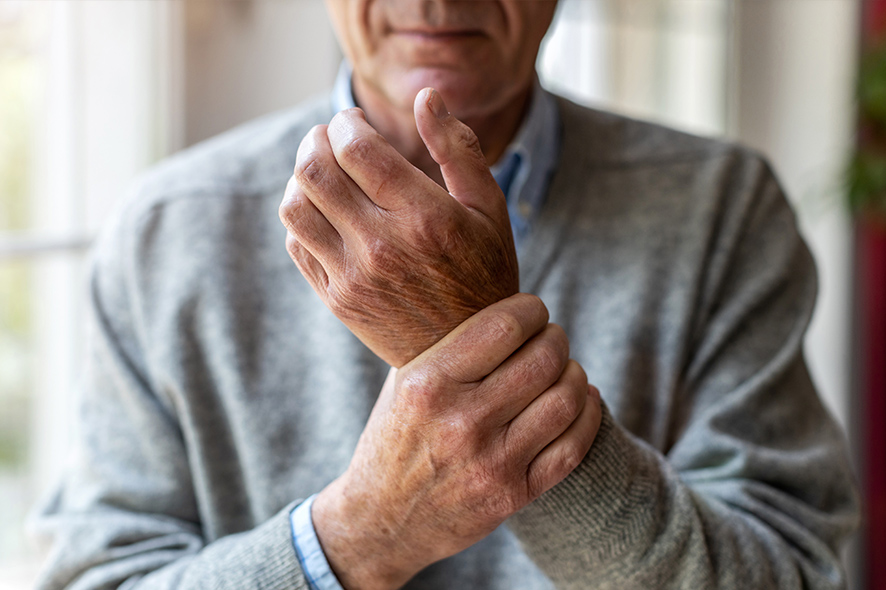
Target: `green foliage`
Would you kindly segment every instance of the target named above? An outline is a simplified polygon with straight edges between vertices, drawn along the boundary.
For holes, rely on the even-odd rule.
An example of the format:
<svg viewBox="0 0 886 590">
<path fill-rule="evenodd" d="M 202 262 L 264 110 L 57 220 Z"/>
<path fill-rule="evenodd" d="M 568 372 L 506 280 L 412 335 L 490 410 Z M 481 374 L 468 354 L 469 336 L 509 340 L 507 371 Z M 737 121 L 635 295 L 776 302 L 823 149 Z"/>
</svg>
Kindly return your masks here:
<svg viewBox="0 0 886 590">
<path fill-rule="evenodd" d="M 852 159 L 848 169 L 847 196 L 850 209 L 857 212 L 862 211 L 869 214 L 886 215 L 886 156 L 870 153 L 859 150 Z"/>
<path fill-rule="evenodd" d="M 868 120 L 882 128 L 886 128 L 886 44 L 870 52 L 863 58 L 859 73 L 858 90 L 858 98 L 860 111 Z"/>
<path fill-rule="evenodd" d="M 847 202 L 852 211 L 866 215 L 881 218 L 886 216 L 886 43 L 869 51 L 863 58 L 860 66 L 857 90 L 859 117 L 862 133 L 846 171 L 847 189 Z"/>
</svg>

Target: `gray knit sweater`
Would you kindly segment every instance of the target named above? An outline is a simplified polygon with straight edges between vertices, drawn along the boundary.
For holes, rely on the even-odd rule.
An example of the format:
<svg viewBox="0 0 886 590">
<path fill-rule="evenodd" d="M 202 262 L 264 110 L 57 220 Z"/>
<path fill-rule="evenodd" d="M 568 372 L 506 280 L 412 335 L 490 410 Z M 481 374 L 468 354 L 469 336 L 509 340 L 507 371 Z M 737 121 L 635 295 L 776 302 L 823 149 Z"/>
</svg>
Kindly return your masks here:
<svg viewBox="0 0 886 590">
<path fill-rule="evenodd" d="M 520 252 L 522 290 L 538 294 L 570 337 L 572 350 L 609 407 L 590 453 L 570 476 L 474 547 L 425 569 L 408 588 L 639 588 L 840 588 L 844 583 L 836 552 L 857 521 L 858 505 L 840 433 L 817 399 L 800 350 L 816 292 L 814 268 L 776 181 L 760 158 L 739 148 L 560 102 L 564 148 L 542 213 Z M 40 588 L 307 588 L 292 543 L 289 513 L 300 500 L 320 490 L 345 469 L 388 369 L 321 304 L 289 259 L 277 210 L 301 138 L 311 126 L 331 119 L 330 103 L 325 100 L 239 128 L 168 160 L 142 180 L 103 234 L 93 258 L 90 357 L 80 392 L 79 432 L 72 469 L 36 519 L 37 529 L 53 543 Z"/>
</svg>

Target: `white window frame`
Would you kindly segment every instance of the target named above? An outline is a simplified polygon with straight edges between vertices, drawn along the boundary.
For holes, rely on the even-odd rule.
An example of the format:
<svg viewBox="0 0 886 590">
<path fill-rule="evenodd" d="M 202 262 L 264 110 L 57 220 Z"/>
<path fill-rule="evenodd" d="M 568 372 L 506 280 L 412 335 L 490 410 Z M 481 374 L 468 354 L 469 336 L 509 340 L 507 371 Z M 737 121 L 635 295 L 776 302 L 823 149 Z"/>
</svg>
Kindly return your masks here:
<svg viewBox="0 0 886 590">
<path fill-rule="evenodd" d="M 32 177 L 32 228 L 26 232 L 0 233 L 0 264 L 23 260 L 34 268 L 34 383 L 29 457 L 30 487 L 36 495 L 46 492 L 62 473 L 70 444 L 74 386 L 82 369 L 85 297 L 85 255 L 104 218 L 140 171 L 181 146 L 182 130 L 182 2 L 103 1 L 99 0 L 50 0 L 39 4 L 51 14 L 45 50 L 46 69 L 44 101 L 35 108 L 40 112 Z M 30 587 L 41 557 L 36 553 L 25 563 L 0 562 L 0 586 L 7 588 Z"/>
</svg>

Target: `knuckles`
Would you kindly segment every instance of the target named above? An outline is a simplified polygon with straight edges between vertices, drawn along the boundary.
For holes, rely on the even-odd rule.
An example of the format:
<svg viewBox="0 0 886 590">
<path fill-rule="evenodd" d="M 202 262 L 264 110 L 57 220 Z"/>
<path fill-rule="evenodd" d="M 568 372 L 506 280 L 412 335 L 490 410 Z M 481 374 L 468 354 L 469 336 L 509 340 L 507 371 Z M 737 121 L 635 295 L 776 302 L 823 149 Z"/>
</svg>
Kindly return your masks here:
<svg viewBox="0 0 886 590">
<path fill-rule="evenodd" d="M 285 240 L 285 246 L 288 253 L 294 262 L 301 268 L 301 264 L 304 254 L 304 250 L 302 246 L 292 234 L 288 233 Z"/>
<path fill-rule="evenodd" d="M 326 166 L 322 159 L 312 152 L 311 154 L 298 160 L 294 171 L 295 177 L 300 186 L 313 188 L 323 185 L 327 175 L 327 171 Z"/>
<path fill-rule="evenodd" d="M 397 377 L 398 397 L 409 409 L 417 414 L 429 416 L 438 412 L 440 408 L 440 403 L 448 397 L 445 388 L 445 381 L 439 373 L 431 367 L 421 365 L 401 370 Z"/>
<path fill-rule="evenodd" d="M 583 461 L 589 449 L 589 444 L 576 436 L 560 442 L 556 453 L 551 459 L 550 463 L 543 469 L 530 470 L 526 478 L 527 500 L 533 501 L 546 491 L 564 479 L 576 469 Z"/>
<path fill-rule="evenodd" d="M 287 228 L 294 233 L 298 233 L 302 230 L 307 212 L 307 205 L 306 198 L 294 177 L 289 180 L 284 198 L 278 209 L 278 215 L 280 219 Z"/>
<path fill-rule="evenodd" d="M 485 470 L 475 470 L 470 473 L 469 478 L 465 485 L 467 498 L 470 498 L 467 503 L 472 505 L 472 512 L 477 515 L 482 515 L 494 522 L 498 523 L 505 520 L 524 506 L 527 502 L 522 486 L 518 484 L 519 480 L 515 473 L 503 470 L 489 469 Z"/>
<path fill-rule="evenodd" d="M 533 342 L 530 374 L 552 383 L 560 376 L 568 361 L 569 347 L 568 339 L 562 329 L 554 324 L 549 324 L 540 336 Z"/>
<path fill-rule="evenodd" d="M 336 114 L 329 124 L 327 133 L 335 158 L 344 169 L 363 165 L 373 160 L 382 140 L 381 136 L 365 123 L 360 109 L 347 109 Z"/>
<path fill-rule="evenodd" d="M 586 374 L 579 364 L 574 360 L 570 359 L 567 364 L 559 381 L 546 395 L 549 396 L 546 405 L 547 422 L 554 428 L 564 429 L 570 425 L 579 417 L 587 402 L 587 395 L 588 387 Z"/>
<path fill-rule="evenodd" d="M 337 160 L 347 169 L 363 165 L 367 162 L 371 161 L 373 153 L 377 150 L 377 141 L 375 137 L 363 135 L 352 135 L 348 139 L 338 146 L 335 152 Z"/>
<path fill-rule="evenodd" d="M 376 236 L 367 236 L 362 241 L 362 245 L 360 254 L 364 263 L 364 273 L 369 277 L 380 278 L 383 276 L 394 274 L 395 270 L 399 266 L 398 262 L 401 258 L 401 252 L 392 244 L 386 239 Z"/>
<path fill-rule="evenodd" d="M 525 340 L 523 324 L 517 316 L 509 311 L 495 310 L 486 315 L 484 327 L 487 332 L 487 337 L 490 341 L 494 341 L 501 343 L 521 342 Z"/>
<path fill-rule="evenodd" d="M 413 245 L 415 250 L 427 256 L 429 264 L 439 260 L 440 252 L 445 252 L 452 256 L 456 256 L 460 253 L 466 253 L 467 248 L 465 238 L 465 220 L 458 215 L 458 210 L 452 206 L 450 201 L 446 200 L 434 207 L 417 208 L 409 212 L 408 222 L 405 226 L 405 232 L 404 237 Z"/>
<path fill-rule="evenodd" d="M 489 170 L 489 164 L 483 152 L 479 139 L 472 129 L 464 123 L 458 122 L 458 124 L 453 130 L 453 137 L 451 140 L 457 151 L 463 154 L 469 154 L 472 156 L 467 160 L 478 175 L 492 179 Z M 496 183 L 492 180 L 491 185 L 498 187 Z M 504 204 L 504 198 L 501 203 Z"/>
<path fill-rule="evenodd" d="M 571 437 L 563 442 L 560 453 L 558 458 L 559 470 L 558 470 L 561 475 L 561 479 L 564 478 L 579 466 L 584 459 L 588 450 L 585 446 L 584 439 L 575 437 Z"/>
<path fill-rule="evenodd" d="M 583 408 L 582 398 L 577 394 L 575 386 L 569 384 L 564 387 L 560 387 L 552 391 L 550 394 L 552 398 L 549 404 L 550 419 L 550 423 L 559 427 L 569 426 L 578 416 Z"/>
<path fill-rule="evenodd" d="M 459 121 L 454 127 L 452 131 L 454 143 L 460 151 L 472 153 L 480 158 L 486 164 L 478 137 L 470 127 Z"/>
<path fill-rule="evenodd" d="M 300 186 L 309 190 L 319 188 L 328 183 L 329 172 L 335 164 L 327 135 L 327 125 L 317 125 L 311 129 L 301 142 L 298 150 L 293 176 Z"/>
</svg>

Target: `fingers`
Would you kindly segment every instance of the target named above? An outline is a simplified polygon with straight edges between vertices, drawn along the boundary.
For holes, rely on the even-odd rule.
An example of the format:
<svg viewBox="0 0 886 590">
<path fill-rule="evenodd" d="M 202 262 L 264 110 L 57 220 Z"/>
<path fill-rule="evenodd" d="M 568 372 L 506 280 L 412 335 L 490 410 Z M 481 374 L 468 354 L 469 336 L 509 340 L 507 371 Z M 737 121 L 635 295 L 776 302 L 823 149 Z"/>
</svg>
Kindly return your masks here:
<svg viewBox="0 0 886 590">
<path fill-rule="evenodd" d="M 497 221 L 501 221 L 500 217 L 507 214 L 505 199 L 490 171 L 477 137 L 471 129 L 449 113 L 439 93 L 434 89 L 426 88 L 417 95 L 414 104 L 414 112 L 417 128 L 432 157 L 440 166 L 447 189 L 451 195 L 464 205 L 481 211 Z M 488 198 L 490 194 L 496 195 L 498 201 Z"/>
<path fill-rule="evenodd" d="M 303 139 L 299 146 L 296 159 L 294 177 L 302 191 L 345 240 L 352 243 L 352 234 L 366 229 L 369 220 L 376 210 L 371 201 L 360 188 L 339 166 L 328 138 L 327 125 L 317 125 Z"/>
<path fill-rule="evenodd" d="M 520 412 L 516 413 L 508 426 L 507 434 L 508 446 L 521 454 L 528 464 L 547 446 L 570 427 L 583 410 L 587 400 L 588 392 L 587 376 L 579 364 L 573 359 L 565 363 L 565 368 L 548 388 L 547 386 L 540 395 L 536 395 Z"/>
<path fill-rule="evenodd" d="M 547 309 L 538 297 L 524 293 L 518 293 L 489 306 L 470 317 L 436 344 L 416 358 L 413 362 L 429 365 L 445 378 L 456 383 L 471 383 L 479 381 L 491 373 L 527 341 L 547 326 L 548 316 Z"/>
<path fill-rule="evenodd" d="M 398 210 L 410 205 L 420 204 L 429 195 L 445 195 L 445 191 L 410 163 L 385 140 L 366 120 L 362 110 L 354 108 L 339 112 L 328 125 L 327 133 L 332 150 L 339 165 L 376 205 L 387 210 Z"/>
<path fill-rule="evenodd" d="M 315 257 L 303 246 L 298 241 L 293 235 L 287 232 L 286 243 L 286 247 L 292 259 L 302 274 L 315 289 L 322 292 L 328 289 L 329 283 L 328 275 L 323 267 Z"/>
<path fill-rule="evenodd" d="M 288 183 L 278 213 L 282 222 L 296 242 L 287 241 L 287 247 L 296 244 L 305 249 L 326 268 L 340 260 L 343 255 L 343 242 L 341 236 L 326 218 L 308 198 L 293 176 Z M 290 251 L 290 254 L 298 265 L 297 257 L 304 259 L 303 253 Z"/>
<path fill-rule="evenodd" d="M 545 328 L 527 342 L 483 381 L 478 397 L 485 402 L 486 411 L 474 412 L 483 416 L 491 428 L 501 427 L 512 421 L 540 396 L 560 379 L 569 361 L 569 341 L 562 327 L 549 323 Z M 577 415 L 577 410 L 560 429 L 541 445 L 544 446 L 560 434 Z"/>
<path fill-rule="evenodd" d="M 331 153 L 343 174 L 326 177 L 326 167 L 309 165 L 311 160 L 305 156 L 303 170 L 307 178 L 338 184 L 340 188 L 324 193 L 337 198 L 328 203 L 315 200 L 319 208 L 326 213 L 327 208 L 342 202 L 358 206 L 355 210 L 346 210 L 357 214 L 366 210 L 362 199 L 367 198 L 382 209 L 396 211 L 405 207 L 430 205 L 435 199 L 447 196 L 445 192 L 392 147 L 366 120 L 362 110 L 354 108 L 343 111 L 335 115 L 330 124 L 306 139 L 299 151 L 313 156 Z M 499 224 L 510 227 L 505 199 L 490 171 L 476 136 L 471 129 L 447 113 L 439 93 L 431 89 L 424 89 L 416 98 L 414 109 L 417 128 L 433 159 L 439 164 L 449 193 L 463 205 L 478 210 Z M 348 195 L 351 199 L 341 199 L 340 195 Z"/>
<path fill-rule="evenodd" d="M 588 453 L 599 429 L 602 415 L 599 394 L 593 386 L 588 385 L 586 391 L 586 402 L 581 412 L 572 424 L 558 437 L 540 452 L 529 465 L 527 472 L 527 481 L 531 497 L 537 497 L 561 481 L 577 467 Z"/>
</svg>

